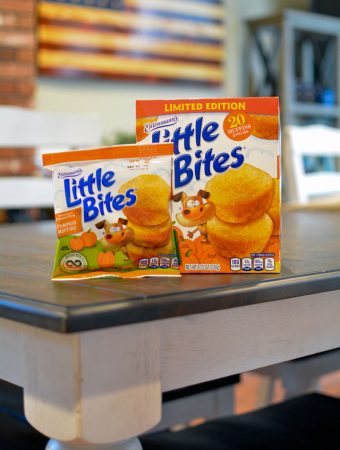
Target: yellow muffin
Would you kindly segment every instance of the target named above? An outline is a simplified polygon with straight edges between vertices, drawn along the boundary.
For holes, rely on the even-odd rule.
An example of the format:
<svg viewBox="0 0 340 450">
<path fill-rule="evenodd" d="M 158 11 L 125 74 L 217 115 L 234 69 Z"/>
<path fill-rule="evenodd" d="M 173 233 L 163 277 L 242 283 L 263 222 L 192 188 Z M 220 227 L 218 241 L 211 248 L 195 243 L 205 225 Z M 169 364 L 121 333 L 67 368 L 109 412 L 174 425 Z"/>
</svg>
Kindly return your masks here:
<svg viewBox="0 0 340 450">
<path fill-rule="evenodd" d="M 279 129 L 278 116 L 276 115 L 250 115 L 253 120 L 253 127 L 252 134 L 259 138 L 271 140 L 277 140 L 278 138 Z"/>
<path fill-rule="evenodd" d="M 217 253 L 223 256 L 231 258 L 232 257 L 248 257 L 252 253 L 257 253 L 262 252 L 268 241 L 272 233 L 273 227 L 273 223 L 271 219 L 267 214 L 263 214 L 261 217 L 245 224 L 235 224 L 224 222 L 215 217 L 207 223 L 208 236 L 210 241 Z"/>
<path fill-rule="evenodd" d="M 216 210 L 216 215 L 223 221 L 233 223 L 245 223 L 263 215 L 270 205 L 272 201 L 274 188 L 272 179 L 269 174 L 249 164 L 244 163 L 239 169 L 230 169 L 222 174 L 218 174 L 212 177 L 205 186 L 205 190 L 210 193 L 209 200 L 215 204 Z"/>
<path fill-rule="evenodd" d="M 138 246 L 154 248 L 155 247 L 161 247 L 167 244 L 170 238 L 171 234 L 172 227 L 170 218 L 163 223 L 159 225 L 149 226 L 144 226 L 136 224 L 131 221 L 128 222 L 130 228 L 134 231 L 134 235 L 133 242 Z"/>
<path fill-rule="evenodd" d="M 151 174 L 143 174 L 131 179 L 120 187 L 119 193 L 125 194 L 128 189 L 134 188 L 137 199 L 135 205 L 123 207 L 123 211 L 127 218 L 134 223 L 145 226 L 152 226 L 162 224 L 168 220 L 170 216 L 169 212 L 170 192 L 170 187 L 159 175 Z"/>
<path fill-rule="evenodd" d="M 274 224 L 273 235 L 279 235 L 280 233 L 280 180 L 278 179 L 274 179 L 274 193 L 272 201 L 267 213 L 271 218 Z"/>
<path fill-rule="evenodd" d="M 126 245 L 129 258 L 136 264 L 143 258 L 148 258 L 171 254 L 174 250 L 173 249 L 173 244 L 171 238 L 168 243 L 162 247 L 154 248 L 148 248 L 136 245 L 132 241 Z"/>
</svg>

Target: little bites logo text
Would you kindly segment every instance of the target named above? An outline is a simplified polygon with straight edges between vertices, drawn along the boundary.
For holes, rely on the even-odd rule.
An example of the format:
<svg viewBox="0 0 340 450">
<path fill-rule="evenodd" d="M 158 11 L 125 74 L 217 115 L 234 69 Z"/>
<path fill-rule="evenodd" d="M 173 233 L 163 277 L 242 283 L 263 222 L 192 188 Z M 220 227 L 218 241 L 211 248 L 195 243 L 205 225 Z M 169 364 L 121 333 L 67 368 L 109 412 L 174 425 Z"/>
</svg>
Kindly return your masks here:
<svg viewBox="0 0 340 450">
<path fill-rule="evenodd" d="M 174 146 L 174 158 L 173 162 L 174 184 L 174 189 L 182 188 L 188 184 L 193 180 L 199 181 L 203 176 L 208 178 L 217 173 L 223 173 L 230 168 L 235 169 L 241 166 L 244 162 L 243 147 L 237 145 L 229 151 L 219 151 L 220 147 L 214 145 L 220 134 L 220 124 L 215 121 L 204 120 L 204 116 L 200 116 L 195 120 L 186 124 L 187 125 L 171 128 L 167 127 L 161 130 L 154 130 L 152 133 L 152 143 L 173 142 Z"/>
</svg>

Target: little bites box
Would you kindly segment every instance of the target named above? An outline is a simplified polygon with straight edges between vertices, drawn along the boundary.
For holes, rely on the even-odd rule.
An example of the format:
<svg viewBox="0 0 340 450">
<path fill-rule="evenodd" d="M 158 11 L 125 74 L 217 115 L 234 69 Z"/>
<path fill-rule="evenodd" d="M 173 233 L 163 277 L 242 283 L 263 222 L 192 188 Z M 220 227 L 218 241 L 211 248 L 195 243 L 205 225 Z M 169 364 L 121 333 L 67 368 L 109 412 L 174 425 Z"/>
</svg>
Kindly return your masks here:
<svg viewBox="0 0 340 450">
<path fill-rule="evenodd" d="M 172 188 L 172 218 L 177 239 L 181 273 L 278 273 L 280 269 L 280 152 L 279 101 L 277 97 L 256 98 L 159 100 L 141 100 L 136 103 L 137 118 L 136 127 L 137 140 L 145 143 L 174 142 Z"/>
</svg>

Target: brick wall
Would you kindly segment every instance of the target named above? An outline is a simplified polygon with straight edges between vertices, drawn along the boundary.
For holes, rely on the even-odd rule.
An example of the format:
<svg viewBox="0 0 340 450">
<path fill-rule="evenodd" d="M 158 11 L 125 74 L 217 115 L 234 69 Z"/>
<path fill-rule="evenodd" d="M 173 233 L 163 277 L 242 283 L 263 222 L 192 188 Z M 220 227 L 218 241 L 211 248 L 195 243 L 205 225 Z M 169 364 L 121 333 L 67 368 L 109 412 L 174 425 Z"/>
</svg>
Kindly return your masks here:
<svg viewBox="0 0 340 450">
<path fill-rule="evenodd" d="M 36 12 L 35 10 L 36 0 L 0 0 L 0 104 L 4 105 L 33 106 L 35 82 L 35 56 Z"/>
<path fill-rule="evenodd" d="M 36 0 L 0 0 L 0 105 L 8 105 L 28 107 L 32 107 L 34 103 L 35 83 L 36 67 L 35 63 L 36 37 Z M 34 149 L 0 149 L 0 176 L 5 175 L 27 175 L 34 172 Z"/>
</svg>

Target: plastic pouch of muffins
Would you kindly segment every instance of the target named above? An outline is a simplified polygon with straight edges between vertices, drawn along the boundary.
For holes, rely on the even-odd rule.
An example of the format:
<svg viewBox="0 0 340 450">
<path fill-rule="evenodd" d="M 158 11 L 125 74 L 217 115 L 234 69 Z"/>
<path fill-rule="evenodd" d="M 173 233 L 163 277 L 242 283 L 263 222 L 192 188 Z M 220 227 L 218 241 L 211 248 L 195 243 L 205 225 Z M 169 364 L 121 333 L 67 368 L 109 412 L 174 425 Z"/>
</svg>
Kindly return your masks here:
<svg viewBox="0 0 340 450">
<path fill-rule="evenodd" d="M 178 262 L 170 212 L 171 184 L 171 156 L 173 152 L 173 144 L 137 145 L 106 147 L 88 150 L 82 150 L 44 155 L 44 165 L 52 171 L 55 194 L 55 210 L 57 234 L 57 248 L 52 279 L 56 280 L 111 277 L 179 276 Z"/>
</svg>

